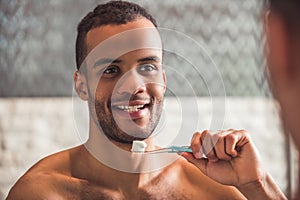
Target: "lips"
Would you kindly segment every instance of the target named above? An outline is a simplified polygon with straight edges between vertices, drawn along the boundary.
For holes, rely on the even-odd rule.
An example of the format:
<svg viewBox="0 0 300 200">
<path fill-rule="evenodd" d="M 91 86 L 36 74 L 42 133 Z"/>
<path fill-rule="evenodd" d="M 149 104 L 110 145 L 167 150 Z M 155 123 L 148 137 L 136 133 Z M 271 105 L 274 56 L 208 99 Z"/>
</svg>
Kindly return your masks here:
<svg viewBox="0 0 300 200">
<path fill-rule="evenodd" d="M 115 103 L 111 106 L 115 113 L 124 117 L 128 118 L 129 116 L 134 119 L 141 118 L 145 117 L 148 113 L 150 105 L 150 100 L 135 100 L 133 101 L 125 102 L 121 102 Z"/>
</svg>

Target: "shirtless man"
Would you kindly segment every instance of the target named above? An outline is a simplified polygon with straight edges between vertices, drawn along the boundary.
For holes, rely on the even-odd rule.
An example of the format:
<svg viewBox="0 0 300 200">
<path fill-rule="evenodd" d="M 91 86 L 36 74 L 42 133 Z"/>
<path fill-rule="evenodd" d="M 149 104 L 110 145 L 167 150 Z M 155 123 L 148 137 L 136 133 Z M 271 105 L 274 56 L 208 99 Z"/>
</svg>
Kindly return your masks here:
<svg viewBox="0 0 300 200">
<path fill-rule="evenodd" d="M 272 196 L 266 196 L 275 199 L 284 198 L 268 174 L 262 170 L 253 144 L 246 131 L 227 130 L 211 137 L 218 140 L 212 151 L 207 148 L 200 148 L 200 139 L 206 135 L 210 138 L 209 131 L 195 134 L 192 145 L 194 154 L 184 154 L 193 164 L 178 155 L 169 165 L 155 167 L 149 170 L 148 165 L 154 165 L 164 161 L 159 159 L 153 162 L 158 155 L 150 158 L 150 162 L 140 156 L 130 152 L 133 140 L 141 140 L 147 142 L 147 152 L 156 148 L 150 136 L 157 124 L 161 114 L 163 98 L 166 88 L 166 79 L 162 66 L 162 55 L 161 42 L 156 27 L 156 22 L 144 9 L 133 3 L 114 1 L 106 4 L 99 5 L 79 23 L 76 45 L 76 60 L 78 69 L 75 73 L 74 78 L 76 92 L 81 99 L 88 102 L 89 114 L 89 138 L 85 144 L 80 146 L 57 153 L 41 160 L 20 178 L 11 190 L 7 198 L 15 200 L 22 199 L 153 199 L 245 199 L 252 196 L 250 191 L 257 190 L 263 194 L 267 186 L 272 186 Z M 208 160 L 198 160 L 200 149 L 207 155 Z M 202 161 L 206 162 L 205 175 L 200 170 Z M 117 166 L 104 163 L 101 158 L 117 163 Z M 114 151 L 115 146 L 122 150 Z"/>
</svg>

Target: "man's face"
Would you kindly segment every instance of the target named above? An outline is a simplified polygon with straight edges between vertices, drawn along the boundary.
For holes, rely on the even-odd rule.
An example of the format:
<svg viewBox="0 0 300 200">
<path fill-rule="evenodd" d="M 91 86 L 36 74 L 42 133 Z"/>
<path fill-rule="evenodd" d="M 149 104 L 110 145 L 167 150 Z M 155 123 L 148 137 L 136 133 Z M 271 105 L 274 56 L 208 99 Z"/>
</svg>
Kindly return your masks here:
<svg viewBox="0 0 300 200">
<path fill-rule="evenodd" d="M 165 89 L 165 76 L 162 67 L 162 52 L 161 48 L 143 48 L 149 44 L 153 44 L 153 34 L 137 34 L 137 36 L 132 36 L 136 33 L 131 33 L 120 36 L 116 41 L 110 42 L 112 45 L 103 52 L 103 50 L 93 52 L 93 62 L 89 62 L 87 73 L 87 79 L 89 94 L 89 99 L 88 101 L 91 115 L 96 123 L 103 131 L 107 137 L 116 141 L 125 143 L 129 143 L 136 139 L 144 139 L 150 136 L 157 124 L 161 114 Z M 123 25 L 108 25 L 93 29 L 88 32 L 86 41 L 89 49 L 92 50 L 101 43 L 111 37 L 124 32 L 144 28 L 154 28 L 151 22 L 143 18 Z M 127 48 L 126 44 L 129 40 L 129 46 L 133 43 L 141 43 L 141 48 L 132 48 L 132 51 L 118 51 L 121 49 L 131 49 L 131 47 Z M 157 47 L 161 44 L 157 41 Z"/>
</svg>

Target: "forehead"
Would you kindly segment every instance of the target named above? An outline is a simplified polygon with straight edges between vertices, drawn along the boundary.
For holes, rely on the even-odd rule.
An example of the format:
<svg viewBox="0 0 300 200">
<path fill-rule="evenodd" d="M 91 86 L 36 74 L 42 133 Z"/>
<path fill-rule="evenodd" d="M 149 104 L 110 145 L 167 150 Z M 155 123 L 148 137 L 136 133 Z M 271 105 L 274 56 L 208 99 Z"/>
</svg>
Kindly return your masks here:
<svg viewBox="0 0 300 200">
<path fill-rule="evenodd" d="M 134 51 L 134 50 L 153 47 L 154 48 L 161 49 L 161 41 L 160 36 L 157 30 L 152 23 L 152 22 L 145 18 L 142 17 L 135 20 L 136 21 L 129 22 L 125 24 L 115 25 L 106 25 L 102 26 L 92 29 L 88 32 L 86 38 L 87 50 L 88 54 L 96 49 L 100 52 L 101 50 L 106 52 L 109 51 L 114 51 L 117 49 L 125 51 L 126 50 Z"/>
<path fill-rule="evenodd" d="M 152 23 L 152 22 L 145 18 L 141 17 L 134 20 L 136 21 L 129 22 L 125 24 L 116 25 L 112 24 L 100 26 L 101 27 L 94 28 L 89 31 L 86 36 L 86 43 L 88 47 L 88 51 L 90 51 L 96 47 L 97 45 L 111 37 L 122 33 L 127 31 L 131 31 L 137 29 L 151 29 L 156 30 L 156 29 Z M 153 37 L 155 37 L 155 34 L 153 34 Z"/>
<path fill-rule="evenodd" d="M 86 59 L 88 66 L 88 62 L 92 62 L 100 57 L 106 57 L 117 58 L 129 52 L 136 51 L 134 50 L 149 49 L 162 50 L 161 38 L 157 30 L 152 23 L 148 19 L 144 18 L 139 18 L 136 20 L 125 24 L 117 25 L 106 25 L 95 28 L 91 30 L 87 33 L 86 40 L 88 55 Z"/>
</svg>

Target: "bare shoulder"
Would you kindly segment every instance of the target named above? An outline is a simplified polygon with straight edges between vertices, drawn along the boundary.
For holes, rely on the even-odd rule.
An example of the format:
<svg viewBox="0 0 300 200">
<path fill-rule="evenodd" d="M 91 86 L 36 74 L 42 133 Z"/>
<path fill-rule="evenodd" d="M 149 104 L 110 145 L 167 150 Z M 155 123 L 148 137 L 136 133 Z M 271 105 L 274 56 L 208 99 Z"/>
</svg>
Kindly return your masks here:
<svg viewBox="0 0 300 200">
<path fill-rule="evenodd" d="M 38 173 L 28 173 L 21 177 L 18 181 L 13 187 L 10 191 L 8 196 L 7 198 L 8 200 L 13 199 L 13 200 L 32 199 L 32 200 L 39 199 L 56 199 L 58 200 L 63 199 L 67 199 L 68 194 L 64 191 L 62 191 L 60 186 L 62 185 L 62 182 L 57 179 L 61 179 L 58 174 L 50 173 L 44 173 L 40 172 Z"/>
<path fill-rule="evenodd" d="M 11 189 L 7 198 L 8 200 L 12 199 L 16 200 L 27 199 L 53 199 L 57 200 L 64 199 L 68 199 L 75 193 L 71 192 L 79 185 L 80 181 L 76 179 L 71 176 L 70 163 L 70 153 L 77 151 L 82 147 L 79 146 L 74 148 L 59 152 L 44 158 L 37 163 L 28 170 L 16 183 Z"/>
</svg>

